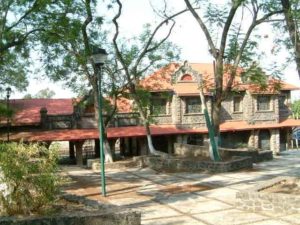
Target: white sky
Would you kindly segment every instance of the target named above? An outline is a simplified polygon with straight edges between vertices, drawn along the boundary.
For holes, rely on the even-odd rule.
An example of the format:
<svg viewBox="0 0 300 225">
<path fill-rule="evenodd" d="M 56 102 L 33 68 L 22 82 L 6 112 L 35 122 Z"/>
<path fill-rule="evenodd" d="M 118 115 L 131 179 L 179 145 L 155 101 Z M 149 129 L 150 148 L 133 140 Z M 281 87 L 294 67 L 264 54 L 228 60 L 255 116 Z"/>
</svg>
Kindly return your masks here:
<svg viewBox="0 0 300 225">
<path fill-rule="evenodd" d="M 173 42 L 181 48 L 181 56 L 182 60 L 187 60 L 190 62 L 212 62 L 213 58 L 209 55 L 206 41 L 198 25 L 195 20 L 189 12 L 188 12 L 176 18 L 176 26 L 169 40 Z M 148 0 L 125 0 L 123 4 L 123 13 L 120 19 L 120 33 L 129 35 L 137 35 L 141 32 L 142 28 L 145 23 L 155 23 L 158 19 L 155 17 Z M 37 92 L 42 89 L 48 88 L 56 92 L 55 98 L 63 98 L 76 97 L 76 94 L 72 93 L 72 91 L 63 86 L 61 82 L 54 83 L 44 78 L 38 80 L 34 79 L 30 79 L 30 83 L 26 92 L 20 93 L 13 93 L 11 98 L 22 98 L 27 93 L 35 94 Z M 278 56 L 274 57 L 271 53 L 272 44 L 271 29 L 267 26 L 261 27 L 262 35 L 268 35 L 269 37 L 261 42 L 259 48 L 264 50 L 267 56 L 263 59 L 263 64 L 267 64 L 276 63 L 281 64 L 285 60 L 286 53 L 282 53 Z M 295 85 L 300 85 L 300 83 L 296 69 L 295 63 L 291 61 L 287 69 L 283 72 L 284 76 L 284 80 Z M 184 4 L 183 1 L 170 1 L 175 9 L 180 10 L 184 8 Z M 298 92 L 292 94 L 294 98 L 300 98 L 300 93 Z M 163 1 L 158 0 L 152 1 L 152 4 Z M 111 17 L 113 11 L 107 14 Z M 105 11 L 105 9 L 100 9 L 100 11 Z"/>
</svg>

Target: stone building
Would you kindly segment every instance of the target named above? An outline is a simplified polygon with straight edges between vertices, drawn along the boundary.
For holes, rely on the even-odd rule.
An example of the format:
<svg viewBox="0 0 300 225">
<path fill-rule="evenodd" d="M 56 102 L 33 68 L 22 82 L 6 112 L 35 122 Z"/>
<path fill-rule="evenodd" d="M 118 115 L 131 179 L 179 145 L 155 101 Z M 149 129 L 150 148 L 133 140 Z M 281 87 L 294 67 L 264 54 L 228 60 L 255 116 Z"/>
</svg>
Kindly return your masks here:
<svg viewBox="0 0 300 225">
<path fill-rule="evenodd" d="M 140 85 L 151 93 L 151 103 L 148 110 L 153 122 L 151 129 L 155 149 L 170 153 L 174 153 L 174 143 L 181 143 L 202 146 L 206 146 L 208 142 L 208 136 L 202 107 L 199 95 L 199 81 L 204 82 L 204 94 L 209 113 L 211 112 L 214 99 L 212 78 L 214 73 L 213 64 L 190 64 L 186 63 L 182 65 L 173 63 L 157 71 L 141 81 Z M 270 149 L 275 153 L 285 150 L 290 143 L 292 127 L 300 126 L 300 121 L 290 118 L 291 91 L 300 89 L 295 86 L 269 78 L 267 87 L 263 89 L 245 79 L 240 74 L 235 78 L 232 91 L 222 103 L 221 118 L 221 146 L 229 148 L 237 148 Z M 77 157 L 81 155 L 83 143 L 88 140 L 94 141 L 96 157 L 98 156 L 99 138 L 92 104 L 81 107 L 83 100 L 65 99 L 17 99 L 10 101 L 10 105 L 15 111 L 14 117 L 10 120 L 9 140 L 42 141 L 49 144 L 53 141 L 69 141 L 70 156 L 74 156 L 75 150 Z M 118 100 L 118 111 L 107 129 L 107 136 L 113 149 L 119 142 L 120 153 L 124 155 L 137 155 L 148 154 L 147 141 L 145 137 L 145 130 L 141 124 L 138 113 L 134 111 L 134 102 L 123 98 Z M 7 122 L 5 117 L 0 122 L 0 139 L 7 140 Z M 229 78 L 225 73 L 224 82 Z"/>
</svg>

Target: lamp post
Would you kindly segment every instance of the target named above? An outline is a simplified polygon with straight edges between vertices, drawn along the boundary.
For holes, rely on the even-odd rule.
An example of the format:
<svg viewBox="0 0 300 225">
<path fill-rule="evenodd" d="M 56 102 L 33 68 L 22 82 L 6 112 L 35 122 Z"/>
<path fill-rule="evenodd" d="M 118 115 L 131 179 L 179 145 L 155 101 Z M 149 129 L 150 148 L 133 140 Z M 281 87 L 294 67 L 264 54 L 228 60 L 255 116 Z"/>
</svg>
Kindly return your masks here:
<svg viewBox="0 0 300 225">
<path fill-rule="evenodd" d="M 107 58 L 107 54 L 105 50 L 99 48 L 95 48 L 92 55 L 92 58 L 94 65 L 95 63 L 97 79 L 98 94 L 97 98 L 98 104 L 98 120 L 100 148 L 100 153 L 101 173 L 101 188 L 102 194 L 105 198 L 106 194 L 106 184 L 105 175 L 104 154 L 104 141 L 103 143 L 104 133 L 103 119 L 102 110 L 103 106 L 102 101 L 102 68 Z"/>
<path fill-rule="evenodd" d="M 8 115 L 9 111 L 9 100 L 11 92 L 12 91 L 10 87 L 7 87 L 6 89 L 7 95 L 6 94 L 7 99 L 6 97 L 7 109 L 7 142 L 9 142 L 10 138 L 10 124 L 9 113 Z"/>
</svg>

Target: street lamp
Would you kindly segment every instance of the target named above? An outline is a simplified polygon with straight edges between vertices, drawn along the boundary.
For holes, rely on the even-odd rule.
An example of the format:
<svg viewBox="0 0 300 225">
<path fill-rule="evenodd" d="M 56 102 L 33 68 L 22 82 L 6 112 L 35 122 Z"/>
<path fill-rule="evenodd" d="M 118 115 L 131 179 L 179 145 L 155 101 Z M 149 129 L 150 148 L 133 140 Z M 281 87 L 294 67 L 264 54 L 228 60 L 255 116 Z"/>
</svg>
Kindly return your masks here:
<svg viewBox="0 0 300 225">
<path fill-rule="evenodd" d="M 6 89 L 7 95 L 6 94 L 7 99 L 6 97 L 7 109 L 7 142 L 9 142 L 10 136 L 9 138 L 10 133 L 9 135 L 10 131 L 10 126 L 9 111 L 9 100 L 11 92 L 12 91 L 10 87 L 7 87 Z"/>
<path fill-rule="evenodd" d="M 105 198 L 106 194 L 106 186 L 105 175 L 104 154 L 104 142 L 103 144 L 104 130 L 103 122 L 102 107 L 103 103 L 102 102 L 102 73 L 102 68 L 107 58 L 107 54 L 105 50 L 99 48 L 95 48 L 91 57 L 94 64 L 96 68 L 97 81 L 98 93 L 97 99 L 98 103 L 98 120 L 100 148 L 100 153 L 101 173 L 101 180 L 102 194 Z"/>
</svg>

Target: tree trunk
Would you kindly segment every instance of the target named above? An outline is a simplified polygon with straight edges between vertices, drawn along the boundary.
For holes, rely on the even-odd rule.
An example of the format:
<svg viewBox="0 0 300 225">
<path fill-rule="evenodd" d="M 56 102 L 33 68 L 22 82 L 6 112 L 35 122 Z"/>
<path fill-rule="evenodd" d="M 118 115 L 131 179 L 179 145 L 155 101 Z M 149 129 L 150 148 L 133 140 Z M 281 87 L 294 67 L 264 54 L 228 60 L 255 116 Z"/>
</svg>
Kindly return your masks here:
<svg viewBox="0 0 300 225">
<path fill-rule="evenodd" d="M 150 128 L 150 124 L 149 124 L 146 112 L 144 110 L 141 105 L 139 101 L 140 101 L 135 91 L 135 87 L 131 87 L 131 89 L 130 90 L 132 95 L 135 102 L 140 115 L 145 129 L 146 130 L 146 134 L 148 146 L 150 154 L 155 155 L 167 155 L 166 153 L 162 152 L 156 150 L 153 145 L 151 132 Z"/>
<path fill-rule="evenodd" d="M 214 72 L 215 80 L 215 94 L 213 99 L 212 108 L 212 121 L 214 129 L 215 137 L 215 139 L 219 140 L 220 130 L 220 125 L 221 109 L 221 105 L 223 97 L 223 60 L 222 58 L 218 58 L 216 61 Z M 219 142 L 218 140 L 217 145 Z"/>
<path fill-rule="evenodd" d="M 148 123 L 146 121 L 146 124 L 144 126 L 146 130 L 146 134 L 148 146 L 150 153 L 151 154 L 156 155 L 157 151 L 154 147 L 153 145 L 151 133 L 150 128 Z"/>
<path fill-rule="evenodd" d="M 295 60 L 297 67 L 299 78 L 300 76 L 300 46 L 299 31 L 297 27 L 297 23 L 296 20 L 293 15 L 291 4 L 289 0 L 281 0 L 282 5 L 285 17 L 286 25 L 287 25 L 287 29 L 289 33 L 291 42 L 292 42 L 294 48 Z"/>
<path fill-rule="evenodd" d="M 113 155 L 111 149 L 107 138 L 104 138 L 104 150 L 105 158 L 105 162 L 109 162 L 110 163 L 114 161 Z"/>
<path fill-rule="evenodd" d="M 217 140 L 214 134 L 214 128 L 212 125 L 210 117 L 208 112 L 205 98 L 203 90 L 203 83 L 199 83 L 199 93 L 202 104 L 203 109 L 206 123 L 210 140 L 209 151 L 209 153 L 211 160 L 216 161 L 220 161 L 221 159 L 219 155 L 217 142 L 216 142 Z"/>
</svg>

